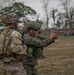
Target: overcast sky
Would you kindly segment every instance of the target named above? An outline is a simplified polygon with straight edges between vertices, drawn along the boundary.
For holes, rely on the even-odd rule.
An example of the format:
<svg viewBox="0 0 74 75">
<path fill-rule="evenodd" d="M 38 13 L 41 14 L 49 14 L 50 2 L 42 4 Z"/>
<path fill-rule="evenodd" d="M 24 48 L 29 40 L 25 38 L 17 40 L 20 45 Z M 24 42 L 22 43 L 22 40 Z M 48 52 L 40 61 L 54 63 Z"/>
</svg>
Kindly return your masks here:
<svg viewBox="0 0 74 75">
<path fill-rule="evenodd" d="M 44 17 L 44 12 L 42 7 L 42 3 L 41 0 L 18 0 L 25 3 L 24 4 L 31 7 L 35 10 L 36 10 L 37 13 L 40 14 L 41 17 Z M 50 9 L 49 7 L 49 11 L 51 8 L 57 8 L 59 4 L 59 0 L 50 0 L 49 5 Z"/>
<path fill-rule="evenodd" d="M 34 9 L 37 13 L 38 14 L 40 14 L 40 17 L 43 18 L 44 16 L 44 12 L 42 4 L 42 1 L 41 3 L 42 0 L 15 0 L 18 2 L 22 2 L 27 6 L 29 6 Z M 60 4 L 59 0 L 49 0 L 49 10 L 51 10 L 53 8 L 58 8 L 59 6 L 57 5 L 61 5 Z M 73 6 L 74 4 L 74 0 L 72 0 Z M 62 1 L 63 0 L 61 0 L 61 1 Z M 59 8 L 59 10 L 60 10 L 60 9 Z"/>
</svg>

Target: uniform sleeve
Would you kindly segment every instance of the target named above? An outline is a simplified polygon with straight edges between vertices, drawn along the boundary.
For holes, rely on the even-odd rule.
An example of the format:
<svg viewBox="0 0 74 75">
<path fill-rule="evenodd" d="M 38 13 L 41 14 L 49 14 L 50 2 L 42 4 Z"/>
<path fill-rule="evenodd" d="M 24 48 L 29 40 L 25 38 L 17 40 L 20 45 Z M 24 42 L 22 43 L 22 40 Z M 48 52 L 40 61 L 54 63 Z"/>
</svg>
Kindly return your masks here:
<svg viewBox="0 0 74 75">
<path fill-rule="evenodd" d="M 16 31 L 14 31 L 13 33 L 12 31 L 11 38 L 11 44 L 10 49 L 12 53 L 20 54 L 24 54 L 25 53 L 25 49 L 24 48 L 22 45 L 22 38 L 20 33 Z"/>
<path fill-rule="evenodd" d="M 42 39 L 43 47 L 45 47 L 53 43 L 55 41 L 53 39 L 47 38 L 43 40 Z"/>
<path fill-rule="evenodd" d="M 35 36 L 41 40 L 44 40 L 49 37 L 46 36 L 43 36 L 39 34 L 38 34 Z"/>
<path fill-rule="evenodd" d="M 53 43 L 54 41 L 54 40 L 47 37 L 48 36 L 43 36 L 38 34 L 36 37 L 40 39 L 42 41 L 43 47 L 45 47 Z"/>
<path fill-rule="evenodd" d="M 40 39 L 29 37 L 31 36 L 24 36 L 24 45 L 25 43 L 28 47 L 28 45 L 38 47 L 42 47 L 43 45 Z"/>
</svg>

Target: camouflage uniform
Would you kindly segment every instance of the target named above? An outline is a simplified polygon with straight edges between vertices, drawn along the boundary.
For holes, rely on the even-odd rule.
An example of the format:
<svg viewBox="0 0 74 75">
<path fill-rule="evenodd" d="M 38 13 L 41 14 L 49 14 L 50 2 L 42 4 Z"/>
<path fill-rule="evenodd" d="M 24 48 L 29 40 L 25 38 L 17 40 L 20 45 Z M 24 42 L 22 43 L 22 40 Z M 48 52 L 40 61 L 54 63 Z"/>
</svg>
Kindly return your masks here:
<svg viewBox="0 0 74 75">
<path fill-rule="evenodd" d="M 19 32 L 15 31 L 15 26 L 13 26 L 13 25 L 17 20 L 16 14 L 14 13 L 9 13 L 9 14 L 1 19 L 2 22 L 5 23 L 5 27 L 6 26 L 2 33 L 0 34 L 4 35 L 0 37 L 4 40 L 1 40 L 0 38 L 0 45 L 2 45 L 2 47 L 0 47 L 1 51 L 2 49 L 3 59 L 2 57 L 3 65 L 3 75 L 26 75 L 25 69 L 23 68 L 22 64 L 21 60 L 22 61 L 21 59 L 23 58 L 21 57 L 25 55 L 25 47 L 24 46 L 26 45 L 22 46 L 22 41 L 21 34 Z M 12 27 L 11 25 L 12 24 Z"/>
<path fill-rule="evenodd" d="M 31 36 L 28 32 L 24 37 L 24 44 L 26 44 L 28 49 L 27 50 L 27 54 L 26 61 L 23 60 L 23 66 L 27 68 L 26 69 L 27 75 L 38 75 L 37 70 L 37 58 L 39 57 L 38 52 L 38 48 L 44 47 L 47 46 L 52 42 L 53 42 L 53 39 L 47 38 L 43 40 L 40 40 L 39 38 Z M 31 26 L 27 29 L 31 28 L 37 30 L 39 29 L 38 25 L 29 25 Z"/>
<path fill-rule="evenodd" d="M 40 48 L 38 48 L 39 59 L 42 59 L 46 57 L 44 56 L 43 53 L 44 48 L 42 47 Z M 45 37 L 41 35 L 38 33 L 36 36 L 38 39 L 43 40 L 47 38 L 45 35 Z"/>
</svg>

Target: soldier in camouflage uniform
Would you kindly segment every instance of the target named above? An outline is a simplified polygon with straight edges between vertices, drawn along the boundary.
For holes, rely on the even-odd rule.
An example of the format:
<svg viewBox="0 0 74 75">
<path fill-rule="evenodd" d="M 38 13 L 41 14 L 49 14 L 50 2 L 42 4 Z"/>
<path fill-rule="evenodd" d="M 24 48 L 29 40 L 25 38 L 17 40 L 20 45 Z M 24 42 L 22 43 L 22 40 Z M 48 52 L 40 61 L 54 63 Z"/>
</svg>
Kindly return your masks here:
<svg viewBox="0 0 74 75">
<path fill-rule="evenodd" d="M 22 61 L 21 63 L 22 59 L 22 57 L 25 56 L 26 46 L 24 45 L 22 45 L 22 41 L 21 34 L 17 31 L 14 29 L 17 28 L 18 24 L 16 23 L 18 19 L 17 18 L 16 13 L 10 13 L 8 14 L 1 19 L 1 20 L 5 25 L 5 27 L 2 33 L 1 32 L 2 36 L 0 37 L 1 39 L 2 37 L 2 41 L 0 38 L 0 45 L 1 45 L 0 50 L 2 50 L 2 54 L 3 68 L 3 75 L 26 75 L 26 72 L 22 65 Z"/>
<path fill-rule="evenodd" d="M 38 55 L 39 53 L 39 59 L 47 58 L 43 55 L 43 53 L 44 47 L 40 47 L 42 48 L 38 48 L 38 53 L 39 51 Z M 40 34 L 39 32 L 36 36 L 38 39 L 43 40 L 47 38 L 48 37 L 45 37 L 41 35 Z"/>
<path fill-rule="evenodd" d="M 28 45 L 27 46 L 27 54 L 25 62 L 23 58 L 23 64 L 24 68 L 26 68 L 27 75 L 38 75 L 37 70 L 37 58 L 39 58 L 38 52 L 38 48 L 45 47 L 52 43 L 53 41 L 54 43 L 54 39 L 57 39 L 58 35 L 59 34 L 54 33 L 56 34 L 53 34 L 49 37 L 43 40 L 41 40 L 35 36 L 38 34 L 39 25 L 37 23 L 33 22 L 29 24 L 31 25 L 28 26 L 28 32 L 24 37 L 24 44 Z"/>
</svg>

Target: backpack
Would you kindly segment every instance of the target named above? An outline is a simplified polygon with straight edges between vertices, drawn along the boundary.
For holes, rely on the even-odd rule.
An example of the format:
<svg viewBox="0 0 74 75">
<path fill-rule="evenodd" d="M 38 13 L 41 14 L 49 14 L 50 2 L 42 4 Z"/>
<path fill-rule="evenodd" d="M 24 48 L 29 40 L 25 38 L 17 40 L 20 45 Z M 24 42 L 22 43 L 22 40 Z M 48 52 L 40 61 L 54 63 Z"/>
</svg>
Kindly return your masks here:
<svg viewBox="0 0 74 75">
<path fill-rule="evenodd" d="M 11 39 L 10 38 L 10 34 L 14 31 L 12 30 L 3 30 L 0 34 L 0 58 L 2 58 L 6 56 L 11 54 L 9 48 L 10 50 L 9 46 L 10 48 Z"/>
</svg>

